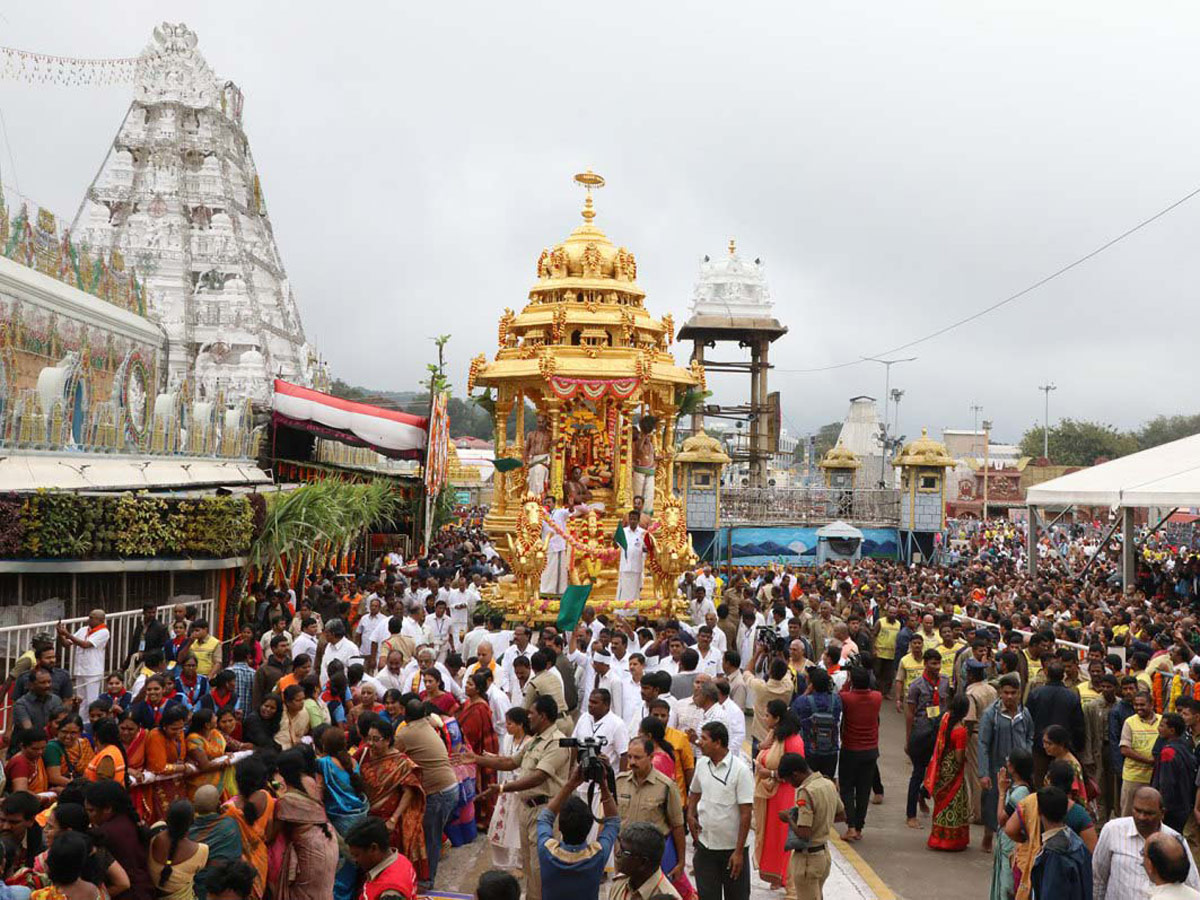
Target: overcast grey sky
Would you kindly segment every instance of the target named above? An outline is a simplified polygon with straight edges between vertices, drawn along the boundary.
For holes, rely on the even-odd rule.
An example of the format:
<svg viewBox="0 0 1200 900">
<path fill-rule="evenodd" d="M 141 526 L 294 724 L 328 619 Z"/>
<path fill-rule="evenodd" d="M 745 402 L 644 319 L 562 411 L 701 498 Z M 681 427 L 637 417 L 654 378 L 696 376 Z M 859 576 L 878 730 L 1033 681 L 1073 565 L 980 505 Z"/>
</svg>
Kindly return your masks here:
<svg viewBox="0 0 1200 900">
<path fill-rule="evenodd" d="M 496 321 L 504 306 L 522 307 L 539 252 L 575 227 L 582 198 L 570 175 L 590 166 L 609 180 L 596 200 L 599 226 L 636 253 L 650 311 L 684 320 L 700 255 L 721 253 L 732 235 L 745 256 L 765 259 L 778 316 L 792 331 L 774 346 L 780 369 L 824 367 L 899 345 L 1027 286 L 1199 186 L 1200 6 L 1186 2 L 832 2 L 480 3 L 50 2 L 0 5 L 0 44 L 75 56 L 136 56 L 160 20 L 187 21 L 213 69 L 246 91 L 245 123 L 280 247 L 310 336 L 339 377 L 378 388 L 411 389 L 434 350 L 427 336 L 452 331 L 451 370 L 461 394 L 469 357 L 495 348 Z M 1043 412 L 1038 383 L 1055 380 L 1050 413 L 1134 426 L 1156 414 L 1198 411 L 1193 388 L 1199 382 L 1200 202 L 1197 198 L 1095 260 L 991 316 L 914 349 L 919 361 L 894 368 L 892 385 L 905 389 L 899 429 L 970 427 L 974 401 L 995 421 L 997 439 L 1014 439 Z M 15 167 L 0 147 L 3 178 L 70 220 L 131 98 L 131 88 L 59 88 L 0 82 L 0 99 Z M 821 373 L 772 373 L 791 434 L 843 417 L 850 396 L 883 393 L 882 367 L 867 364 Z M 721 379 L 717 400 L 738 401 L 742 383 Z"/>
</svg>

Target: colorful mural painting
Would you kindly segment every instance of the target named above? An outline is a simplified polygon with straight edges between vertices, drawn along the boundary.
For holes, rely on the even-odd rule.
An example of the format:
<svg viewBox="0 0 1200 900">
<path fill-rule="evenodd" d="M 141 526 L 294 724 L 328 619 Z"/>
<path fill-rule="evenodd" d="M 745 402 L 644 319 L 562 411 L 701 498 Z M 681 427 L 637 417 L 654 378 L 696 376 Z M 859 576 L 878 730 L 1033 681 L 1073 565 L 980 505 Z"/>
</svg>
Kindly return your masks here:
<svg viewBox="0 0 1200 900">
<path fill-rule="evenodd" d="M 817 526 L 776 526 L 772 527 L 736 527 L 720 529 L 715 537 L 715 562 L 745 566 L 759 566 L 774 563 L 807 566 L 817 564 Z M 898 529 L 885 527 L 863 527 L 862 557 L 896 559 L 899 547 Z"/>
</svg>

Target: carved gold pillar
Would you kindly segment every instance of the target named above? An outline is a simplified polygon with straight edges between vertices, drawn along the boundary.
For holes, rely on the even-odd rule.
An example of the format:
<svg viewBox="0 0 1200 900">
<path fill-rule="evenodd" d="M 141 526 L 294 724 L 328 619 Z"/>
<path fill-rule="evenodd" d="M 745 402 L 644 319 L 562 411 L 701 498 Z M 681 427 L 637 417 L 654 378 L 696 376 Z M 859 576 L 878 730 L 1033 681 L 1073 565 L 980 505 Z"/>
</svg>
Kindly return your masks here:
<svg viewBox="0 0 1200 900">
<path fill-rule="evenodd" d="M 497 392 L 497 399 L 495 409 L 495 458 L 499 459 L 508 455 L 507 444 L 507 423 L 513 402 L 508 389 L 500 387 Z M 504 514 L 507 509 L 507 486 L 508 474 L 495 470 L 493 478 L 493 503 L 497 514 Z M 518 426 L 518 436 L 520 431 Z"/>
<path fill-rule="evenodd" d="M 549 493 L 561 502 L 563 498 L 563 481 L 564 449 L 560 444 L 562 404 L 557 398 L 550 397 L 543 400 L 550 425 L 550 448 L 551 456 Z"/>
<path fill-rule="evenodd" d="M 619 513 L 623 515 L 632 509 L 632 480 L 633 450 L 633 414 L 638 402 L 631 398 L 623 402 L 620 409 L 620 446 L 619 481 L 617 505 Z"/>
<path fill-rule="evenodd" d="M 676 418 L 672 409 L 667 405 L 663 414 L 664 427 L 661 452 L 665 454 L 666 466 L 666 476 L 661 487 L 656 493 L 656 509 L 659 508 L 658 503 L 659 490 L 663 499 L 671 492 L 674 481 L 674 466 Z"/>
</svg>

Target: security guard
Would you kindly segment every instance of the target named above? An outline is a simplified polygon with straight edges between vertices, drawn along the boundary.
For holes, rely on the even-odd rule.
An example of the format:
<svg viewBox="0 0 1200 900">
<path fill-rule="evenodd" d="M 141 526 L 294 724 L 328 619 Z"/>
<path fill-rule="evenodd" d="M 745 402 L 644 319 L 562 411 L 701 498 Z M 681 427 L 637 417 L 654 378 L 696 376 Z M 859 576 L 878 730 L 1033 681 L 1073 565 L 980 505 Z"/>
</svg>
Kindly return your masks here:
<svg viewBox="0 0 1200 900">
<path fill-rule="evenodd" d="M 835 821 L 845 821 L 845 810 L 835 783 L 820 773 L 812 770 L 803 756 L 789 753 L 783 755 L 778 768 L 779 779 L 797 788 L 795 809 L 780 812 L 780 818 L 788 824 L 794 836 L 803 846 L 792 853 L 787 880 L 787 900 L 823 900 L 823 885 L 831 872 L 831 857 L 827 844 Z"/>
<path fill-rule="evenodd" d="M 526 900 L 541 900 L 541 878 L 537 851 L 536 823 L 538 814 L 551 798 L 560 792 L 570 773 L 570 752 L 558 744 L 562 735 L 556 726 L 559 708 L 553 696 L 538 696 L 529 711 L 528 733 L 532 739 L 515 758 L 463 751 L 462 762 L 505 771 L 517 770 L 517 777 L 509 783 L 492 785 L 484 796 L 506 793 L 518 793 L 520 802 L 521 861 L 526 877 Z"/>
<path fill-rule="evenodd" d="M 554 666 L 551 655 L 542 649 L 532 655 L 531 659 L 532 675 L 525 688 L 524 701 L 525 708 L 532 712 L 536 701 L 541 697 L 547 696 L 554 699 L 559 714 L 565 714 L 567 710 L 567 703 L 564 692 L 564 682 L 559 676 Z M 572 726 L 565 718 L 556 723 L 564 736 L 571 736 Z"/>
<path fill-rule="evenodd" d="M 653 767 L 654 743 L 648 739 L 636 738 L 630 741 L 628 752 L 629 769 L 616 775 L 616 798 L 620 819 L 623 826 L 636 822 L 649 824 L 665 838 L 665 845 L 661 860 L 664 871 L 671 879 L 683 874 L 685 845 L 684 814 L 678 787 L 673 779 Z"/>
</svg>

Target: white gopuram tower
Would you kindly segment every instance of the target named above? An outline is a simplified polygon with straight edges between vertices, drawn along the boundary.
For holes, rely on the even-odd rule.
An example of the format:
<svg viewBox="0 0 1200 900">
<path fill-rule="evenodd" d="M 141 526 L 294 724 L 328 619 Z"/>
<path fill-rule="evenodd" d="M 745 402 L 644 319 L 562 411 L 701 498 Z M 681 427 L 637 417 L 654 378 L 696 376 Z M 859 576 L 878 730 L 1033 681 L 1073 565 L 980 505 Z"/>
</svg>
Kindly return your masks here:
<svg viewBox="0 0 1200 900">
<path fill-rule="evenodd" d="M 118 250 L 144 276 L 148 314 L 165 328 L 169 341 L 168 376 L 171 385 L 183 385 L 198 398 L 214 398 L 221 389 L 227 401 L 267 401 L 275 376 L 310 386 L 319 376 L 316 355 L 308 344 L 266 211 L 262 188 L 242 123 L 243 93 L 233 82 L 218 79 L 196 48 L 197 36 L 185 26 L 163 23 L 143 52 L 136 95 L 100 170 L 86 194 L 71 229 L 75 240 L 107 251 Z"/>
</svg>

